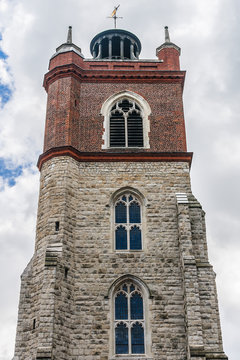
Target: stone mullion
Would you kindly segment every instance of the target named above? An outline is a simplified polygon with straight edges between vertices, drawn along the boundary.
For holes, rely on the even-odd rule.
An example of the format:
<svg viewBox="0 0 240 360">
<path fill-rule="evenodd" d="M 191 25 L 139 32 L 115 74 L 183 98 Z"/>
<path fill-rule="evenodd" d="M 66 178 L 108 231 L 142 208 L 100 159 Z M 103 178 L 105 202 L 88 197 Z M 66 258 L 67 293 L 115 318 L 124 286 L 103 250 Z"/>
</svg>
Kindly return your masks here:
<svg viewBox="0 0 240 360">
<path fill-rule="evenodd" d="M 124 113 L 123 116 L 124 114 L 125 131 L 125 147 L 128 147 L 128 128 L 127 124 L 128 126 L 127 121 L 127 114 Z"/>
<path fill-rule="evenodd" d="M 192 245 L 192 241 L 191 226 L 190 222 L 188 204 L 178 203 L 178 224 L 179 242 L 180 254 L 184 285 L 185 307 L 185 313 L 186 319 L 188 347 L 190 352 L 189 356 L 191 359 L 191 354 L 196 354 L 196 352 L 202 352 L 204 348 L 202 328 L 201 309 L 200 303 L 198 279 L 197 268 Z"/>
<path fill-rule="evenodd" d="M 130 250 L 130 230 L 129 215 L 129 201 L 127 197 L 126 207 L 127 215 L 127 222 L 126 226 L 127 230 L 127 250 Z"/>
<path fill-rule="evenodd" d="M 131 317 L 130 302 L 130 294 L 126 295 L 128 296 L 128 329 L 129 345 L 129 354 L 131 354 Z M 130 287 L 129 290 L 130 292 Z"/>
</svg>

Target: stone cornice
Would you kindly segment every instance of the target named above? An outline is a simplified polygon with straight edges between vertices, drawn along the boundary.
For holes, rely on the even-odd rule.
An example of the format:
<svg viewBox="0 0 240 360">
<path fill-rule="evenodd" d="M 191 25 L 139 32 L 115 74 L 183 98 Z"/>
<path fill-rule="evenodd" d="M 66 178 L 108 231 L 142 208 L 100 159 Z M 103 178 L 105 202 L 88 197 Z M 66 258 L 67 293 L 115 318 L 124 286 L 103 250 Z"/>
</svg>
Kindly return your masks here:
<svg viewBox="0 0 240 360">
<path fill-rule="evenodd" d="M 126 152 L 111 152 L 107 151 L 97 152 L 81 152 L 70 146 L 63 147 L 56 147 L 51 149 L 40 155 L 38 161 L 37 165 L 40 171 L 44 162 L 54 157 L 65 156 L 69 156 L 80 162 L 145 162 L 187 162 L 191 167 L 191 163 L 193 154 L 192 152 Z"/>
</svg>

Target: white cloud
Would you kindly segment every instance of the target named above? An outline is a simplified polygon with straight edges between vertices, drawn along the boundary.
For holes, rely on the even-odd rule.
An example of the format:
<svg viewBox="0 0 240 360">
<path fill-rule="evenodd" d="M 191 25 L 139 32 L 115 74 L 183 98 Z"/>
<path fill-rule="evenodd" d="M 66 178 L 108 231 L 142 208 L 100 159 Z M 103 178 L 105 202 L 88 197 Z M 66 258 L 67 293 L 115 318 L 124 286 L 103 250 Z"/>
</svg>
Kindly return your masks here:
<svg viewBox="0 0 240 360">
<path fill-rule="evenodd" d="M 1 275 L 0 282 L 1 293 L 0 302 L 0 316 L 1 320 L 0 341 L 0 359 L 6 360 L 11 358 L 13 354 L 16 326 L 17 313 L 20 281 L 20 276 L 27 263 L 32 255 L 34 244 L 34 235 L 36 216 L 38 184 L 39 175 L 36 169 L 30 168 L 24 170 L 23 174 L 16 179 L 16 185 L 10 188 L 5 181 L 4 188 L 0 193 L 1 198 L 0 217 L 0 244 L 1 252 L 0 271 Z"/>
<path fill-rule="evenodd" d="M 8 7 L 8 5 L 7 0 L 0 0 L 0 12 L 4 13 L 4 11 L 5 13 Z"/>
</svg>

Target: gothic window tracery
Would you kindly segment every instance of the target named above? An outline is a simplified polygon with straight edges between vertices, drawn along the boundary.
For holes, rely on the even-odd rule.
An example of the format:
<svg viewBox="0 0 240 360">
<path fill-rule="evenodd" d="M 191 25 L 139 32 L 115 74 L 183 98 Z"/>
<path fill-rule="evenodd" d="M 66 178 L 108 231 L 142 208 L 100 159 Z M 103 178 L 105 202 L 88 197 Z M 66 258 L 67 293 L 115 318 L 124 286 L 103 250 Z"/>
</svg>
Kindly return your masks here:
<svg viewBox="0 0 240 360">
<path fill-rule="evenodd" d="M 115 205 L 114 213 L 115 221 L 115 227 L 114 231 L 115 235 L 115 250 L 142 250 L 142 225 L 141 221 L 142 216 L 141 211 L 141 205 L 137 197 L 131 193 L 127 193 L 122 195 L 116 200 Z"/>
<path fill-rule="evenodd" d="M 114 328 L 115 350 L 115 354 L 145 354 L 145 339 L 144 330 L 145 326 L 144 311 L 144 305 L 143 296 L 140 288 L 132 282 L 128 281 L 118 287 L 115 293 L 114 298 Z"/>
<path fill-rule="evenodd" d="M 109 123 L 110 131 L 110 147 L 144 147 L 143 134 L 143 121 L 142 112 L 139 106 L 135 101 L 125 98 L 116 102 L 112 107 L 110 113 L 110 119 Z"/>
</svg>

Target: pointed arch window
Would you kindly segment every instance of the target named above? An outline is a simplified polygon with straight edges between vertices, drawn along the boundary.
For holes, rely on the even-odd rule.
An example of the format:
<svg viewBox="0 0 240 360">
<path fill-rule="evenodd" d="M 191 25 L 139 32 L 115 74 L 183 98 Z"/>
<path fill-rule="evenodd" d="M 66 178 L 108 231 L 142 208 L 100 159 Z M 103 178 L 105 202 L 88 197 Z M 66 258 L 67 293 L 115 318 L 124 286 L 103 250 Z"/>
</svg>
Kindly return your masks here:
<svg viewBox="0 0 240 360">
<path fill-rule="evenodd" d="M 118 198 L 115 203 L 114 209 L 115 227 L 114 234 L 115 232 L 115 250 L 142 250 L 142 213 L 141 204 L 137 197 L 130 193 L 125 193 Z"/>
<path fill-rule="evenodd" d="M 143 126 L 143 120 L 142 111 L 139 106 L 135 101 L 125 98 L 116 102 L 112 107 L 110 113 L 109 127 L 110 139 L 109 141 L 110 147 L 144 147 Z"/>
<path fill-rule="evenodd" d="M 127 281 L 118 287 L 114 296 L 114 338 L 115 354 L 145 354 L 145 330 L 144 307 L 143 295 L 140 288 L 134 282 Z"/>
</svg>

